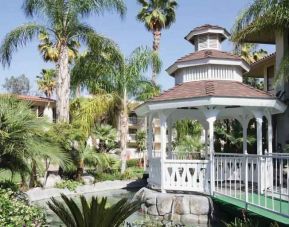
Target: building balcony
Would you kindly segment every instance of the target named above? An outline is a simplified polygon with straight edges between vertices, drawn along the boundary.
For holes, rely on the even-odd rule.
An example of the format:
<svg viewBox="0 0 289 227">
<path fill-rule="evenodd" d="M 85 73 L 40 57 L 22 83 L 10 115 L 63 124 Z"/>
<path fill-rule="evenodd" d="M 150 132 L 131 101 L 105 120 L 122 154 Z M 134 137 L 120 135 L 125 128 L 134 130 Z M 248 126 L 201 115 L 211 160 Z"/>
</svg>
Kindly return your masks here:
<svg viewBox="0 0 289 227">
<path fill-rule="evenodd" d="M 145 119 L 143 118 L 130 117 L 129 116 L 128 121 L 129 126 L 140 126 L 144 125 L 145 121 Z"/>
</svg>

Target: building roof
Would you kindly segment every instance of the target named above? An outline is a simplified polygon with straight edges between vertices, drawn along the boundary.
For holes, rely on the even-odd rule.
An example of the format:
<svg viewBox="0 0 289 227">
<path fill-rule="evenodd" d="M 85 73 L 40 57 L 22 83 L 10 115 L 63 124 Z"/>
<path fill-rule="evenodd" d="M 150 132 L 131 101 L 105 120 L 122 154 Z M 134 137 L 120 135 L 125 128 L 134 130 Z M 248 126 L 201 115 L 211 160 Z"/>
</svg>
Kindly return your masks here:
<svg viewBox="0 0 289 227">
<path fill-rule="evenodd" d="M 203 59 L 209 58 L 222 59 L 239 60 L 243 60 L 242 58 L 238 56 L 228 52 L 218 50 L 214 50 L 213 49 L 209 50 L 203 50 L 191 53 L 177 60 L 176 63 L 189 61 Z"/>
<path fill-rule="evenodd" d="M 234 81 L 213 80 L 209 81 L 196 81 L 183 83 L 172 88 L 164 92 L 160 95 L 150 100 L 150 102 L 173 100 L 193 98 L 208 97 L 232 97 L 249 98 L 272 99 L 276 98 L 272 94 L 259 90 L 247 85 L 240 82 Z"/>
<path fill-rule="evenodd" d="M 17 95 L 17 99 L 18 98 L 22 100 L 34 102 L 42 102 L 44 103 L 57 102 L 53 99 L 42 97 L 37 96 L 25 95 Z"/>
<path fill-rule="evenodd" d="M 255 62 L 250 65 L 250 71 L 245 74 L 245 76 L 247 76 L 259 78 L 263 78 L 264 76 L 264 70 L 266 67 L 273 66 L 275 65 L 276 53 L 272 53 Z"/>
<path fill-rule="evenodd" d="M 206 33 L 218 33 L 222 35 L 222 41 L 230 36 L 230 33 L 224 28 L 217 25 L 204 24 L 204 25 L 197 27 L 190 31 L 186 37 L 184 38 L 187 40 L 193 44 L 194 44 L 194 38 L 197 34 L 198 35 Z"/>
</svg>

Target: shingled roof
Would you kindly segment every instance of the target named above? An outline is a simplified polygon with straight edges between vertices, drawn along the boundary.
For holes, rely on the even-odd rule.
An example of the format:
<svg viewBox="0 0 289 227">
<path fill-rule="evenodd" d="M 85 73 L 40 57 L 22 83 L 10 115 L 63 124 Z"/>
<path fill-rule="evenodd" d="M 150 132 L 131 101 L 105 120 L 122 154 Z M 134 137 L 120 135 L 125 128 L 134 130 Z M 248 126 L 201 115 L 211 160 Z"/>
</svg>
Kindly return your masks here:
<svg viewBox="0 0 289 227">
<path fill-rule="evenodd" d="M 272 99 L 276 98 L 272 94 L 256 89 L 240 82 L 235 81 L 213 80 L 209 81 L 199 81 L 187 82 L 176 86 L 164 92 L 160 95 L 150 100 L 150 102 L 171 100 L 186 99 L 190 98 L 211 97 L 226 97 L 249 98 Z"/>
<path fill-rule="evenodd" d="M 21 100 L 29 101 L 34 102 L 32 101 L 37 102 L 57 102 L 53 99 L 42 97 L 37 96 L 23 95 L 17 95 L 17 99 L 18 98 Z"/>
<path fill-rule="evenodd" d="M 211 49 L 213 50 L 203 50 L 191 53 L 177 60 L 176 63 L 189 61 L 196 60 L 211 58 L 218 59 L 222 59 L 239 60 L 243 60 L 242 58 L 231 53 L 223 51 L 215 50 Z"/>
</svg>

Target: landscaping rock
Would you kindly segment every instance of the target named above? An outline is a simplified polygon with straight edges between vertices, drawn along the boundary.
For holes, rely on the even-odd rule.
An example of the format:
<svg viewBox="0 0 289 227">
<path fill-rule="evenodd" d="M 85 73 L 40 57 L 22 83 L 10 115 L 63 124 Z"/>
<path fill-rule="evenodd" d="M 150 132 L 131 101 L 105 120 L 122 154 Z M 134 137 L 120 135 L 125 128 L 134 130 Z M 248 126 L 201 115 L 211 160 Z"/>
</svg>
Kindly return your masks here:
<svg viewBox="0 0 289 227">
<path fill-rule="evenodd" d="M 198 215 L 190 214 L 186 214 L 181 216 L 181 221 L 184 225 L 188 225 L 194 223 L 199 223 L 199 217 Z"/>
<path fill-rule="evenodd" d="M 159 215 L 163 215 L 168 214 L 172 212 L 172 208 L 173 200 L 174 198 L 172 196 L 168 195 L 164 194 L 166 195 L 161 195 L 157 197 L 157 202 L 156 200 L 157 206 L 157 207 Z"/>
<path fill-rule="evenodd" d="M 83 177 L 81 178 L 85 185 L 89 185 L 94 183 L 95 182 L 95 178 L 93 176 L 89 175 L 83 175 L 85 176 L 81 176 Z"/>
<path fill-rule="evenodd" d="M 189 204 L 190 202 L 189 208 L 190 206 L 190 212 L 191 214 L 202 215 L 208 214 L 210 211 L 210 201 L 208 197 L 203 196 L 191 195 L 189 199 Z"/>
<path fill-rule="evenodd" d="M 178 215 L 190 214 L 190 201 L 188 197 L 178 196 L 175 199 L 174 204 L 174 208 L 173 213 L 180 214 Z"/>
<path fill-rule="evenodd" d="M 159 215 L 156 205 L 152 205 L 147 208 L 147 212 L 149 215 L 158 216 L 159 216 Z"/>
<path fill-rule="evenodd" d="M 58 175 L 53 174 L 49 174 L 49 175 L 46 180 L 46 182 L 44 186 L 46 188 L 50 188 L 55 187 L 56 183 L 59 183 L 61 181 L 61 177 Z"/>
</svg>

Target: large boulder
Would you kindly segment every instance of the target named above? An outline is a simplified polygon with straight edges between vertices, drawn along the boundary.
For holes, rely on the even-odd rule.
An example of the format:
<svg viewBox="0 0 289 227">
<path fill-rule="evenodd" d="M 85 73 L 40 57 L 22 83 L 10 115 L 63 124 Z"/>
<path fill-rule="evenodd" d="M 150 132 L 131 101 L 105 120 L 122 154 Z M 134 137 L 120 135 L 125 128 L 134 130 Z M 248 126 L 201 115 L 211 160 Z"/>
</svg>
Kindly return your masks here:
<svg viewBox="0 0 289 227">
<path fill-rule="evenodd" d="M 211 202 L 209 197 L 196 195 L 191 195 L 189 198 L 189 204 L 190 202 L 189 208 L 190 206 L 190 212 L 191 214 L 202 215 L 206 215 L 210 213 Z"/>
<path fill-rule="evenodd" d="M 189 200 L 188 196 L 177 196 L 175 199 L 174 204 L 174 208 L 173 213 L 180 214 L 178 215 L 190 214 L 190 198 Z"/>
<path fill-rule="evenodd" d="M 172 212 L 172 209 L 174 197 L 173 197 L 169 195 L 165 194 L 163 195 L 159 195 L 156 199 L 157 207 L 159 215 L 163 215 L 168 214 Z"/>
</svg>

